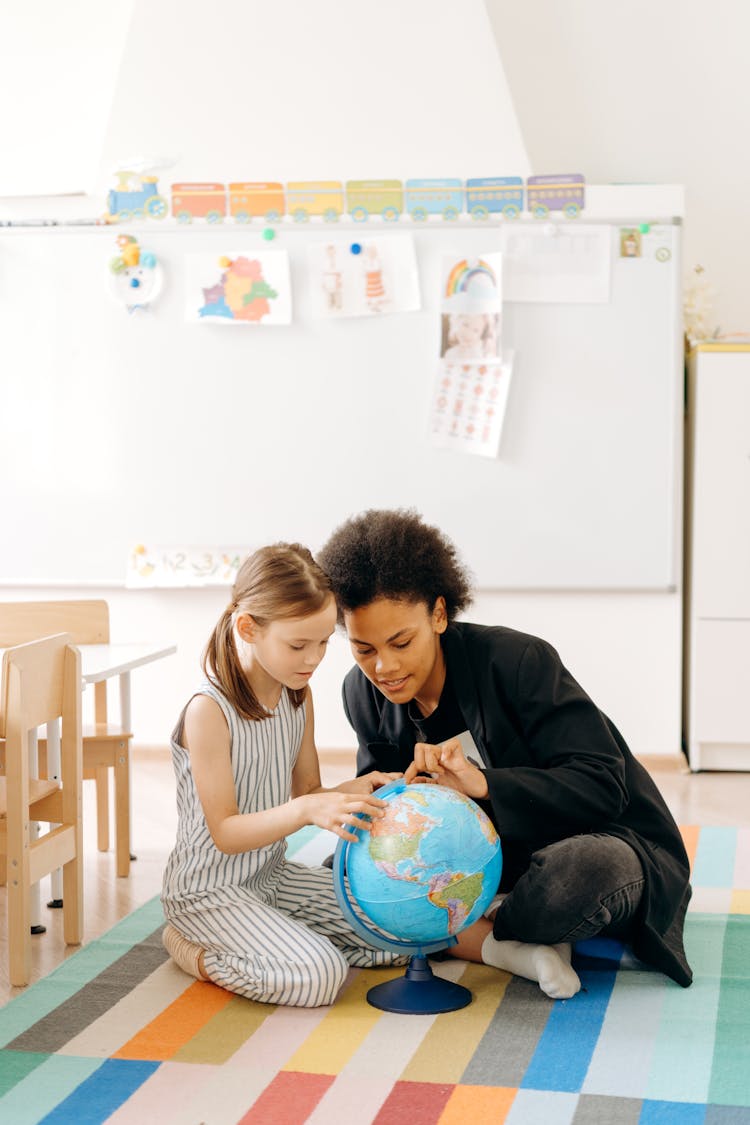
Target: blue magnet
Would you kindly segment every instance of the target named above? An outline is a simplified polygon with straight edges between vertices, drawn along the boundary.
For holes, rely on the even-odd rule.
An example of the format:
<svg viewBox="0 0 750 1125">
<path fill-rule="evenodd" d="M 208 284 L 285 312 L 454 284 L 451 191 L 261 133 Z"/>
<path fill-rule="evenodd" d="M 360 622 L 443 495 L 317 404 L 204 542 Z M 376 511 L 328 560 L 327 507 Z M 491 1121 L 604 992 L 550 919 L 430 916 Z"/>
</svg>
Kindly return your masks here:
<svg viewBox="0 0 750 1125">
<path fill-rule="evenodd" d="M 140 280 L 136 278 L 132 278 L 130 281 L 130 286 L 134 288 L 136 288 L 140 286 Z"/>
<path fill-rule="evenodd" d="M 273 240 L 275 237 L 275 232 L 272 228 L 268 227 L 263 230 L 262 235 L 263 239 L 267 241 Z"/>
<path fill-rule="evenodd" d="M 362 245 L 356 242 L 351 244 L 350 248 L 350 252 L 355 255 L 359 255 L 362 250 Z"/>
</svg>

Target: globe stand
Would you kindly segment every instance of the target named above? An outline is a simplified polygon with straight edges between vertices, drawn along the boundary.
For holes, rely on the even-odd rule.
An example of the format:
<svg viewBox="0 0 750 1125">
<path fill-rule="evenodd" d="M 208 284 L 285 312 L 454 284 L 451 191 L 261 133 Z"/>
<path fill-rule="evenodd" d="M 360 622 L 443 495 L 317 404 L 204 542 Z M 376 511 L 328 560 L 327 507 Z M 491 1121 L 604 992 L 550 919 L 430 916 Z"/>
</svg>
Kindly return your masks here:
<svg viewBox="0 0 750 1125">
<path fill-rule="evenodd" d="M 402 1014 L 438 1014 L 458 1010 L 468 1005 L 473 1000 L 470 990 L 458 984 L 435 976 L 426 957 L 419 953 L 413 955 L 404 975 L 377 985 L 368 991 L 367 1000 L 372 1006 L 385 1011 Z"/>
</svg>

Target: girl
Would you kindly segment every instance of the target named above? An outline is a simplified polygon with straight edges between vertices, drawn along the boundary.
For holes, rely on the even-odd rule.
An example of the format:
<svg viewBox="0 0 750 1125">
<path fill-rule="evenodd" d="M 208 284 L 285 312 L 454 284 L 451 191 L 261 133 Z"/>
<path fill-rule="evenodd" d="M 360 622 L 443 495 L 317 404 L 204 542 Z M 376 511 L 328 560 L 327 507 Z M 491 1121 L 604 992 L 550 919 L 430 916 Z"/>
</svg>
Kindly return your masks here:
<svg viewBox="0 0 750 1125">
<path fill-rule="evenodd" d="M 230 602 L 212 634 L 202 661 L 206 681 L 183 710 L 172 737 L 178 812 L 177 840 L 164 873 L 162 901 L 167 923 L 163 937 L 165 947 L 182 970 L 256 1001 L 313 1007 L 332 1003 L 346 977 L 349 965 L 370 968 L 404 961 L 370 947 L 347 927 L 337 904 L 331 870 L 304 866 L 285 860 L 285 837 L 305 825 L 316 825 L 350 841 L 355 827 L 368 829 L 359 816 L 382 817 L 383 803 L 372 791 L 399 775 L 375 771 L 330 791 L 322 788 L 313 733 L 313 707 L 308 681 L 323 657 L 337 617 L 329 582 L 307 549 L 297 544 L 279 544 L 258 550 L 240 568 Z"/>
<path fill-rule="evenodd" d="M 480 921 L 460 936 L 454 955 L 481 960 L 537 981 L 548 996 L 571 996 L 580 985 L 569 961 L 571 943 L 600 933 L 630 942 L 636 955 L 686 987 L 693 979 L 683 946 L 683 925 L 690 894 L 688 858 L 678 829 L 651 777 L 634 757 L 619 732 L 572 677 L 551 645 L 540 639 L 502 626 L 491 627 L 455 620 L 471 600 L 470 582 L 450 539 L 409 510 L 370 510 L 348 520 L 332 534 L 319 557 L 330 578 L 356 664 L 346 677 L 343 690 L 345 710 L 359 740 L 358 769 L 402 770 L 408 782 L 425 773 L 485 804 L 501 838 L 503 850 L 502 897 L 495 902 L 494 926 Z"/>
</svg>

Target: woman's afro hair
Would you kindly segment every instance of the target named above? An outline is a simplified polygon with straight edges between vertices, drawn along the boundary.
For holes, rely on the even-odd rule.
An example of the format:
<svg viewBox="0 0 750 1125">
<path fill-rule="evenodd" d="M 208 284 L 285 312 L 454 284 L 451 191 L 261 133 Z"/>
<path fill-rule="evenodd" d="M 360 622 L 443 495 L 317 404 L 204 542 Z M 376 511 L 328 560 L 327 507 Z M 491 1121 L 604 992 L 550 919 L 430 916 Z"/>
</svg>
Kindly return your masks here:
<svg viewBox="0 0 750 1125">
<path fill-rule="evenodd" d="M 469 573 L 458 557 L 455 546 L 440 530 L 423 522 L 419 513 L 410 509 L 383 510 L 369 509 L 349 519 L 336 529 L 318 554 L 317 562 L 329 576 L 341 618 L 344 612 L 366 606 L 379 597 L 414 602 L 425 602 L 431 611 L 439 595 L 445 599 L 449 622 L 471 602 L 471 582 Z"/>
</svg>

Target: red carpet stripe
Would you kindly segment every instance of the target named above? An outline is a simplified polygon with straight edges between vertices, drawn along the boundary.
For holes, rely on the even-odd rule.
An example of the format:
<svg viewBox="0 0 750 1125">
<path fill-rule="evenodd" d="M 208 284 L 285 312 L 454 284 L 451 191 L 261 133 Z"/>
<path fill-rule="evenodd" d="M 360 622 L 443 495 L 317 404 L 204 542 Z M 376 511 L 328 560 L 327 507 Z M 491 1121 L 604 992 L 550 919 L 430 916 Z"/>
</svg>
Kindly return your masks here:
<svg viewBox="0 0 750 1125">
<path fill-rule="evenodd" d="M 449 1099 L 454 1091 L 454 1085 L 414 1082 L 397 1082 L 372 1125 L 437 1125 Z"/>
<path fill-rule="evenodd" d="M 248 1112 L 239 1120 L 238 1125 L 302 1125 L 334 1080 L 334 1076 L 287 1071 L 282 1071 L 261 1095 Z"/>
</svg>

